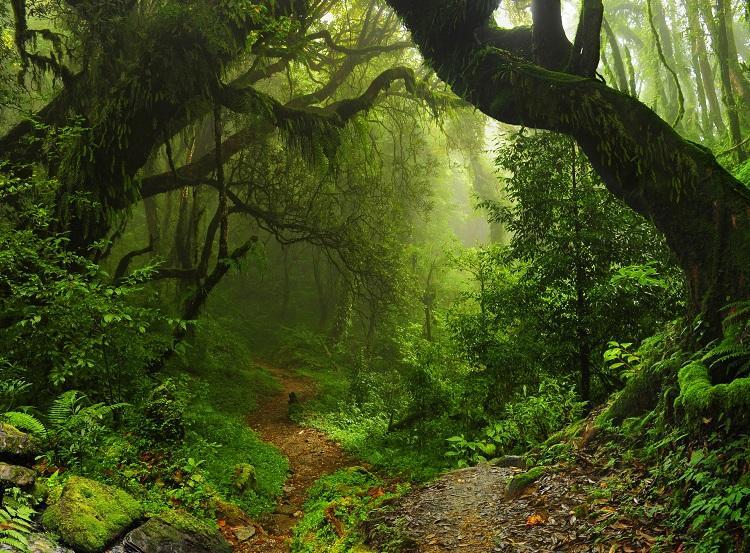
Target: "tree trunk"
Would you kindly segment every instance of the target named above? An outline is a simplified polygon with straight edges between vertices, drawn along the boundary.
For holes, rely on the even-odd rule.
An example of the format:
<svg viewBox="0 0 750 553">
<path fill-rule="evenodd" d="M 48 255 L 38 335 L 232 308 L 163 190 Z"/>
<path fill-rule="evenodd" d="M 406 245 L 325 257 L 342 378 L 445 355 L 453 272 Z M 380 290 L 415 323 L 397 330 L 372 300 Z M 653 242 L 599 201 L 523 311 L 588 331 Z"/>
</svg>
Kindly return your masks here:
<svg viewBox="0 0 750 553">
<path fill-rule="evenodd" d="M 576 295 L 575 313 L 576 327 L 576 337 L 578 348 L 578 360 L 580 380 L 580 397 L 588 405 L 591 400 L 591 363 L 590 340 L 587 326 L 588 318 L 588 303 L 586 297 L 586 277 L 582 252 L 583 246 L 581 237 L 582 233 L 581 210 L 577 169 L 577 148 L 576 144 L 571 144 L 571 197 L 573 209 L 574 233 L 574 242 L 572 247 L 574 262 L 574 284 Z"/>
<path fill-rule="evenodd" d="M 603 28 L 605 31 L 612 55 L 614 67 L 614 72 L 616 76 L 618 88 L 621 92 L 627 93 L 629 90 L 628 81 L 623 61 L 618 42 L 614 33 L 606 18 L 603 18 Z"/>
<path fill-rule="evenodd" d="M 724 136 L 726 132 L 718 97 L 716 93 L 714 77 L 709 60 L 704 35 L 700 25 L 697 1 L 692 0 L 683 0 L 688 20 L 688 31 L 692 47 L 694 60 L 698 67 L 709 110 L 710 118 L 720 136 Z"/>
</svg>

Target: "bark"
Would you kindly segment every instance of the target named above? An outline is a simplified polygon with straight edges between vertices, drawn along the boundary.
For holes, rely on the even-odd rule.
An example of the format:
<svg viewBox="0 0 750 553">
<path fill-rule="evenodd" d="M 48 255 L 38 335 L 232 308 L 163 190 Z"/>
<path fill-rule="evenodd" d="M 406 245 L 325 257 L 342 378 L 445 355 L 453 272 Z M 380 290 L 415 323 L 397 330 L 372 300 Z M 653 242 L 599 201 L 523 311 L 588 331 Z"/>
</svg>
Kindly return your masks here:
<svg viewBox="0 0 750 553">
<path fill-rule="evenodd" d="M 717 336 L 721 331 L 719 308 L 729 302 L 748 298 L 750 284 L 750 200 L 747 189 L 721 166 L 710 151 L 680 137 L 671 126 L 641 102 L 598 81 L 544 69 L 529 58 L 519 60 L 519 51 L 512 52 L 514 33 L 488 27 L 494 3 L 456 14 L 449 0 L 426 4 L 415 0 L 388 0 L 404 21 L 427 60 L 456 93 L 490 116 L 502 122 L 564 133 L 574 137 L 611 193 L 654 223 L 663 234 L 685 272 L 688 280 L 690 317 L 703 313 L 707 335 Z M 507 44 L 507 49 L 494 48 L 492 44 Z M 477 36 L 488 36 L 488 42 L 477 41 Z"/>
</svg>

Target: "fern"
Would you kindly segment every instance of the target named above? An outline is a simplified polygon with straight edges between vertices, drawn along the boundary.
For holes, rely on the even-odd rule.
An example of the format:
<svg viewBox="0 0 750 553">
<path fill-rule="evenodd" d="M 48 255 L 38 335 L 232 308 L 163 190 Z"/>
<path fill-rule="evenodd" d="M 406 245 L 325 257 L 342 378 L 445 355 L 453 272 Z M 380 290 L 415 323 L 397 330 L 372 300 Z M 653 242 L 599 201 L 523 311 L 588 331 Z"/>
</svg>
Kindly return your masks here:
<svg viewBox="0 0 750 553">
<path fill-rule="evenodd" d="M 75 390 L 71 390 L 65 392 L 53 401 L 48 413 L 48 420 L 51 426 L 56 427 L 61 427 L 66 425 L 70 418 L 74 416 L 83 406 L 86 396 Z"/>
<path fill-rule="evenodd" d="M 41 437 L 46 436 L 47 430 L 43 423 L 33 416 L 27 413 L 12 411 L 2 414 L 2 419 L 6 422 L 21 430 L 25 430 Z"/>
<path fill-rule="evenodd" d="M 34 509 L 24 506 L 15 507 L 7 506 L 5 507 L 0 507 L 0 544 L 10 546 L 24 553 L 29 552 L 28 541 L 28 537 L 33 532 L 32 522 L 32 518 L 35 513 Z"/>
</svg>

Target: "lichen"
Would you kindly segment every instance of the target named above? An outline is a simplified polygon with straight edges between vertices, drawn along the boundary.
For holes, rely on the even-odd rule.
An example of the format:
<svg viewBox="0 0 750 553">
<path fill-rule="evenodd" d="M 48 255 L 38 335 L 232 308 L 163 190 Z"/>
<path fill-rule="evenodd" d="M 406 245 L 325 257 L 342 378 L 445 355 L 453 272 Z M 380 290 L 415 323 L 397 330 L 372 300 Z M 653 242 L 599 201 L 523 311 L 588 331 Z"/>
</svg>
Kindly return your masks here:
<svg viewBox="0 0 750 553">
<path fill-rule="evenodd" d="M 58 500 L 43 513 L 42 522 L 46 528 L 59 534 L 64 542 L 82 553 L 94 553 L 100 551 L 137 520 L 143 513 L 140 503 L 122 490 L 95 481 L 80 477 L 71 477 L 65 484 Z"/>
</svg>

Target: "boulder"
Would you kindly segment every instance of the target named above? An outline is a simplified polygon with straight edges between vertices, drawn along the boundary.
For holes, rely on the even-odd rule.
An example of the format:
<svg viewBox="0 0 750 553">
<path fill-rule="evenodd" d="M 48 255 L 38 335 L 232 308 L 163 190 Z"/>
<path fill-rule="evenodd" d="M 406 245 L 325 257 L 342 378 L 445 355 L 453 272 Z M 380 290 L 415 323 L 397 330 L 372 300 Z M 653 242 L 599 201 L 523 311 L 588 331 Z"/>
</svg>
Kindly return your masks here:
<svg viewBox="0 0 750 553">
<path fill-rule="evenodd" d="M 527 487 L 543 476 L 547 473 L 547 467 L 539 466 L 533 468 L 526 472 L 518 474 L 512 478 L 511 478 L 506 487 L 505 496 L 506 499 L 514 499 L 519 497 Z"/>
<path fill-rule="evenodd" d="M 157 517 L 150 519 L 144 524 L 128 533 L 121 543 L 111 549 L 107 553 L 231 553 L 232 549 L 216 528 L 201 522 L 184 513 L 176 511 L 169 511 Z"/>
<path fill-rule="evenodd" d="M 37 442 L 32 436 L 19 430 L 15 427 L 6 423 L 0 423 L 0 459 L 7 460 L 21 460 L 26 459 L 33 460 L 35 456 L 39 453 Z"/>
<path fill-rule="evenodd" d="M 503 468 L 519 468 L 525 470 L 527 466 L 525 458 L 521 456 L 506 455 L 490 460 L 489 463 L 490 465 Z"/>
<path fill-rule="evenodd" d="M 25 467 L 12 465 L 6 463 L 0 462 L 0 488 L 14 487 L 25 488 L 33 486 L 36 479 L 36 474 L 34 470 Z"/>
<path fill-rule="evenodd" d="M 63 542 L 81 553 L 95 553 L 102 550 L 142 516 L 142 508 L 139 502 L 120 489 L 81 477 L 72 477 L 65 483 L 59 498 L 45 510 L 42 516 L 42 524 L 48 529 L 60 535 Z"/>
</svg>

